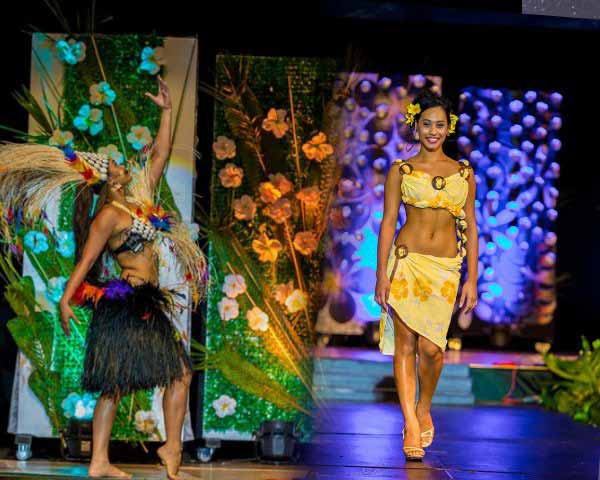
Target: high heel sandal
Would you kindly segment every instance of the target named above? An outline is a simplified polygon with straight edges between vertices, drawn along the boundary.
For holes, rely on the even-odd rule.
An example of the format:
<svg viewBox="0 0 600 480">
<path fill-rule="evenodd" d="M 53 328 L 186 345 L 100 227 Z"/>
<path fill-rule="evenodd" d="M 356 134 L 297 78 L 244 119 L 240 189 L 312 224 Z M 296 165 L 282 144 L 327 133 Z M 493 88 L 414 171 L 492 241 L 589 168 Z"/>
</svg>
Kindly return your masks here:
<svg viewBox="0 0 600 480">
<path fill-rule="evenodd" d="M 421 433 L 421 446 L 424 448 L 428 447 L 432 444 L 434 436 L 434 427 L 432 427 L 432 428 Z"/>
<path fill-rule="evenodd" d="M 424 448 L 408 446 L 403 448 L 403 453 L 404 451 L 406 461 L 422 461 L 425 454 Z M 402 437 L 404 440 L 405 434 L 405 430 L 403 427 L 402 432 Z"/>
<path fill-rule="evenodd" d="M 429 447 L 432 443 L 434 438 L 434 427 L 432 426 L 431 428 L 425 431 L 421 432 L 421 447 L 425 448 Z M 415 411 L 418 406 L 418 400 L 415 404 Z"/>
</svg>

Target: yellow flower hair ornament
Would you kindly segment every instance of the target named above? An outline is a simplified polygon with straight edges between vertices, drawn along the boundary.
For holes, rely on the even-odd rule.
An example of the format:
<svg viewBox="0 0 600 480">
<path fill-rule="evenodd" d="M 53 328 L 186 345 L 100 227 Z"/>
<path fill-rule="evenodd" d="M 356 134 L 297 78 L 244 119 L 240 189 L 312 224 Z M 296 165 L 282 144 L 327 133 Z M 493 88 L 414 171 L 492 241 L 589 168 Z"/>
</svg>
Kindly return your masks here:
<svg viewBox="0 0 600 480">
<path fill-rule="evenodd" d="M 455 114 L 450 114 L 450 124 L 448 132 L 448 134 L 451 134 L 455 132 L 455 130 L 456 124 L 458 120 L 458 116 L 454 115 Z"/>
<path fill-rule="evenodd" d="M 415 122 L 415 116 L 420 113 L 421 113 L 421 109 L 420 104 L 414 104 L 410 103 L 407 107 L 407 111 L 405 115 L 405 123 L 409 126 L 413 126 Z"/>
</svg>

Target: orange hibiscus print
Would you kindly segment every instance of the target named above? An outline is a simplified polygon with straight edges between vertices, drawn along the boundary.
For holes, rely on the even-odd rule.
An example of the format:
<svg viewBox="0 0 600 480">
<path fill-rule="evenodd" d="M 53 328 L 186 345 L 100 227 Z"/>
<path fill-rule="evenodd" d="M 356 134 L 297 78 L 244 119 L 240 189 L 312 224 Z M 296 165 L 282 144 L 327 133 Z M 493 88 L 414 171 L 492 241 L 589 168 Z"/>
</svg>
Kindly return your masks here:
<svg viewBox="0 0 600 480">
<path fill-rule="evenodd" d="M 445 298 L 448 303 L 453 304 L 456 299 L 457 287 L 452 281 L 448 280 L 443 283 L 440 291 L 441 295 Z"/>
<path fill-rule="evenodd" d="M 413 286 L 413 292 L 414 296 L 418 298 L 421 302 L 425 302 L 432 293 L 432 288 L 426 280 L 421 279 L 421 280 L 417 279 Z"/>
<path fill-rule="evenodd" d="M 398 301 L 408 297 L 409 290 L 408 285 L 408 281 L 403 276 L 393 279 L 391 286 L 390 293 L 395 300 Z"/>
</svg>

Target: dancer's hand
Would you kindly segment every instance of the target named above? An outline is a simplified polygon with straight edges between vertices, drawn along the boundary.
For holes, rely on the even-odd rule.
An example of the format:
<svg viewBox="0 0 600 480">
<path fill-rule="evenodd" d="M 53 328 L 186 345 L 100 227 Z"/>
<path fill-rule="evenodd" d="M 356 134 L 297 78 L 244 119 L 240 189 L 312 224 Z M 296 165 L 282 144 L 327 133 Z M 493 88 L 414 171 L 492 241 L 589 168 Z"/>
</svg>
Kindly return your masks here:
<svg viewBox="0 0 600 480">
<path fill-rule="evenodd" d="M 61 302 L 59 306 L 60 314 L 60 320 L 61 326 L 66 336 L 69 337 L 70 335 L 70 319 L 73 319 L 74 322 L 79 325 L 80 323 L 73 310 L 71 306 L 66 302 Z"/>
<path fill-rule="evenodd" d="M 382 275 L 377 277 L 374 299 L 379 305 L 383 307 L 387 305 L 387 303 L 391 286 L 391 282 L 386 275 Z"/>
<path fill-rule="evenodd" d="M 172 104 L 170 94 L 167 83 L 158 74 L 157 78 L 158 86 L 158 91 L 156 96 L 148 92 L 144 94 L 149 98 L 158 106 L 163 109 L 172 109 Z"/>
<path fill-rule="evenodd" d="M 465 304 L 465 308 L 463 313 L 467 313 L 475 308 L 477 304 L 478 299 L 477 288 L 477 283 L 468 281 L 463 285 L 459 304 L 459 308 L 462 308 Z"/>
</svg>

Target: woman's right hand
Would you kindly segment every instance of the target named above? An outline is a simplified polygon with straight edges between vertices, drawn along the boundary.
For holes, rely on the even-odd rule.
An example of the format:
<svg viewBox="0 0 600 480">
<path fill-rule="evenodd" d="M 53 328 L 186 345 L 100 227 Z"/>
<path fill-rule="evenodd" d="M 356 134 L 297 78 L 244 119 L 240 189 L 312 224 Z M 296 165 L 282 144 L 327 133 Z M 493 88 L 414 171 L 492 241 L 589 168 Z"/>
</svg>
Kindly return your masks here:
<svg viewBox="0 0 600 480">
<path fill-rule="evenodd" d="M 389 278 L 385 275 L 378 275 L 376 283 L 374 300 L 382 307 L 386 307 L 388 299 L 391 286 L 391 282 Z"/>
<path fill-rule="evenodd" d="M 74 312 L 72 308 L 68 302 L 63 302 L 61 301 L 59 306 L 60 314 L 60 320 L 61 326 L 66 336 L 70 338 L 70 319 L 73 319 L 74 322 L 79 325 L 80 323 Z"/>
</svg>

